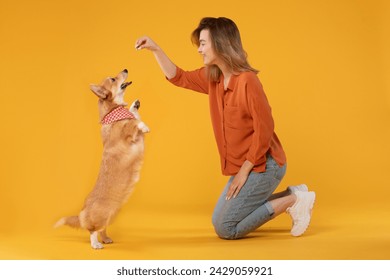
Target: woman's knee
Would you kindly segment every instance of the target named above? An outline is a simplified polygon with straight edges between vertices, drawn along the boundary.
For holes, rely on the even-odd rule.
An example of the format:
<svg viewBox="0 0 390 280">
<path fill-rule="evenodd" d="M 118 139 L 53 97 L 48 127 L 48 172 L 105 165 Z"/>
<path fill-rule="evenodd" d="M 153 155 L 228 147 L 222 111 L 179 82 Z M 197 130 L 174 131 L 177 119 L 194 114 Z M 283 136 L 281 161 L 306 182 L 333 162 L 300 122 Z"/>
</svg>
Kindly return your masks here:
<svg viewBox="0 0 390 280">
<path fill-rule="evenodd" d="M 219 238 L 230 240 L 238 239 L 236 232 L 236 226 L 228 223 L 213 221 L 214 229 Z"/>
</svg>

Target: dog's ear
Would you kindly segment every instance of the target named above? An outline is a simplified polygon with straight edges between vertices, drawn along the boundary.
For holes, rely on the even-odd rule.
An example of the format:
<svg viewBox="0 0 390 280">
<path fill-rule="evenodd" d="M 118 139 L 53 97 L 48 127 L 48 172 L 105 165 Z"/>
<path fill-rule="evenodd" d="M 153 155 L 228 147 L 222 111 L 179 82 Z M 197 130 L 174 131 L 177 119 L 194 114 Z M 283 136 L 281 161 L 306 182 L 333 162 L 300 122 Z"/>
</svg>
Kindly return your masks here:
<svg viewBox="0 0 390 280">
<path fill-rule="evenodd" d="M 102 99 L 106 99 L 109 95 L 110 91 L 98 85 L 91 84 L 90 87 L 91 91 L 100 98 Z"/>
</svg>

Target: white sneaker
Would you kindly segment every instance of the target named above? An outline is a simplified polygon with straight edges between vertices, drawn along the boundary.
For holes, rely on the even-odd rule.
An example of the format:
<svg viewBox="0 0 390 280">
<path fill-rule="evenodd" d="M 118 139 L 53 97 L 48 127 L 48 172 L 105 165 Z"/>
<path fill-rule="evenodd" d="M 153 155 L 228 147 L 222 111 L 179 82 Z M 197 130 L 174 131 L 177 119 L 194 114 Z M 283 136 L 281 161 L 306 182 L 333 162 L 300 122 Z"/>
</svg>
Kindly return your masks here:
<svg viewBox="0 0 390 280">
<path fill-rule="evenodd" d="M 315 192 L 297 191 L 294 194 L 296 195 L 297 199 L 293 206 L 289 207 L 285 212 L 289 213 L 293 221 L 293 226 L 291 230 L 291 235 L 295 236 L 299 236 L 303 234 L 309 226 L 311 218 L 312 210 L 315 200 Z"/>
<path fill-rule="evenodd" d="M 298 191 L 302 191 L 307 192 L 308 190 L 308 188 L 306 184 L 299 184 L 301 185 L 294 186 L 290 186 L 287 188 L 291 194 L 295 194 Z"/>
</svg>

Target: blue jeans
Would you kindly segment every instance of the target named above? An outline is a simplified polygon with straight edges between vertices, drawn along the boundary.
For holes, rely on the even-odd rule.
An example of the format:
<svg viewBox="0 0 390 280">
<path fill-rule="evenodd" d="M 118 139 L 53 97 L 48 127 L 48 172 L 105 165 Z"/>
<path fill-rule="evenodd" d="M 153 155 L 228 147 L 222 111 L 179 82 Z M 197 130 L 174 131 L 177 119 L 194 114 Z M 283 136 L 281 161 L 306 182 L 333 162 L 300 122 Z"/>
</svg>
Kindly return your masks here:
<svg viewBox="0 0 390 280">
<path fill-rule="evenodd" d="M 277 164 L 271 156 L 267 156 L 266 168 L 265 172 L 251 172 L 246 182 L 236 197 L 226 201 L 226 195 L 234 176 L 230 178 L 225 188 L 218 201 L 213 214 L 212 221 L 216 232 L 219 237 L 225 239 L 236 239 L 241 238 L 253 231 L 271 219 L 274 211 L 268 199 L 276 189 L 286 172 L 286 164 L 281 167 Z"/>
</svg>

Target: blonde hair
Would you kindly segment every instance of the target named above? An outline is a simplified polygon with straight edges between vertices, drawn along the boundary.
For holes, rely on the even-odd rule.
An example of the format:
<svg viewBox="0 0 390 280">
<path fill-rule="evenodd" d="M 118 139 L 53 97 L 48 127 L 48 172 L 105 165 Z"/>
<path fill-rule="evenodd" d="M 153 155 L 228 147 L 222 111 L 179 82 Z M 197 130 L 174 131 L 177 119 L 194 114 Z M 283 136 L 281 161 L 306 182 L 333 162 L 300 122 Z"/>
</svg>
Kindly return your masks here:
<svg viewBox="0 0 390 280">
<path fill-rule="evenodd" d="M 230 19 L 223 17 L 216 18 L 208 17 L 204 17 L 200 22 L 197 28 L 191 33 L 191 41 L 199 47 L 200 42 L 199 41 L 200 32 L 205 29 L 209 31 L 212 46 L 217 55 L 222 59 L 225 64 L 229 66 L 233 72 L 249 72 L 247 71 L 258 73 L 258 71 L 250 66 L 247 60 L 247 54 L 242 46 L 240 33 L 235 23 Z M 218 81 L 222 73 L 217 65 L 211 65 L 207 67 L 209 78 L 213 81 Z"/>
</svg>

